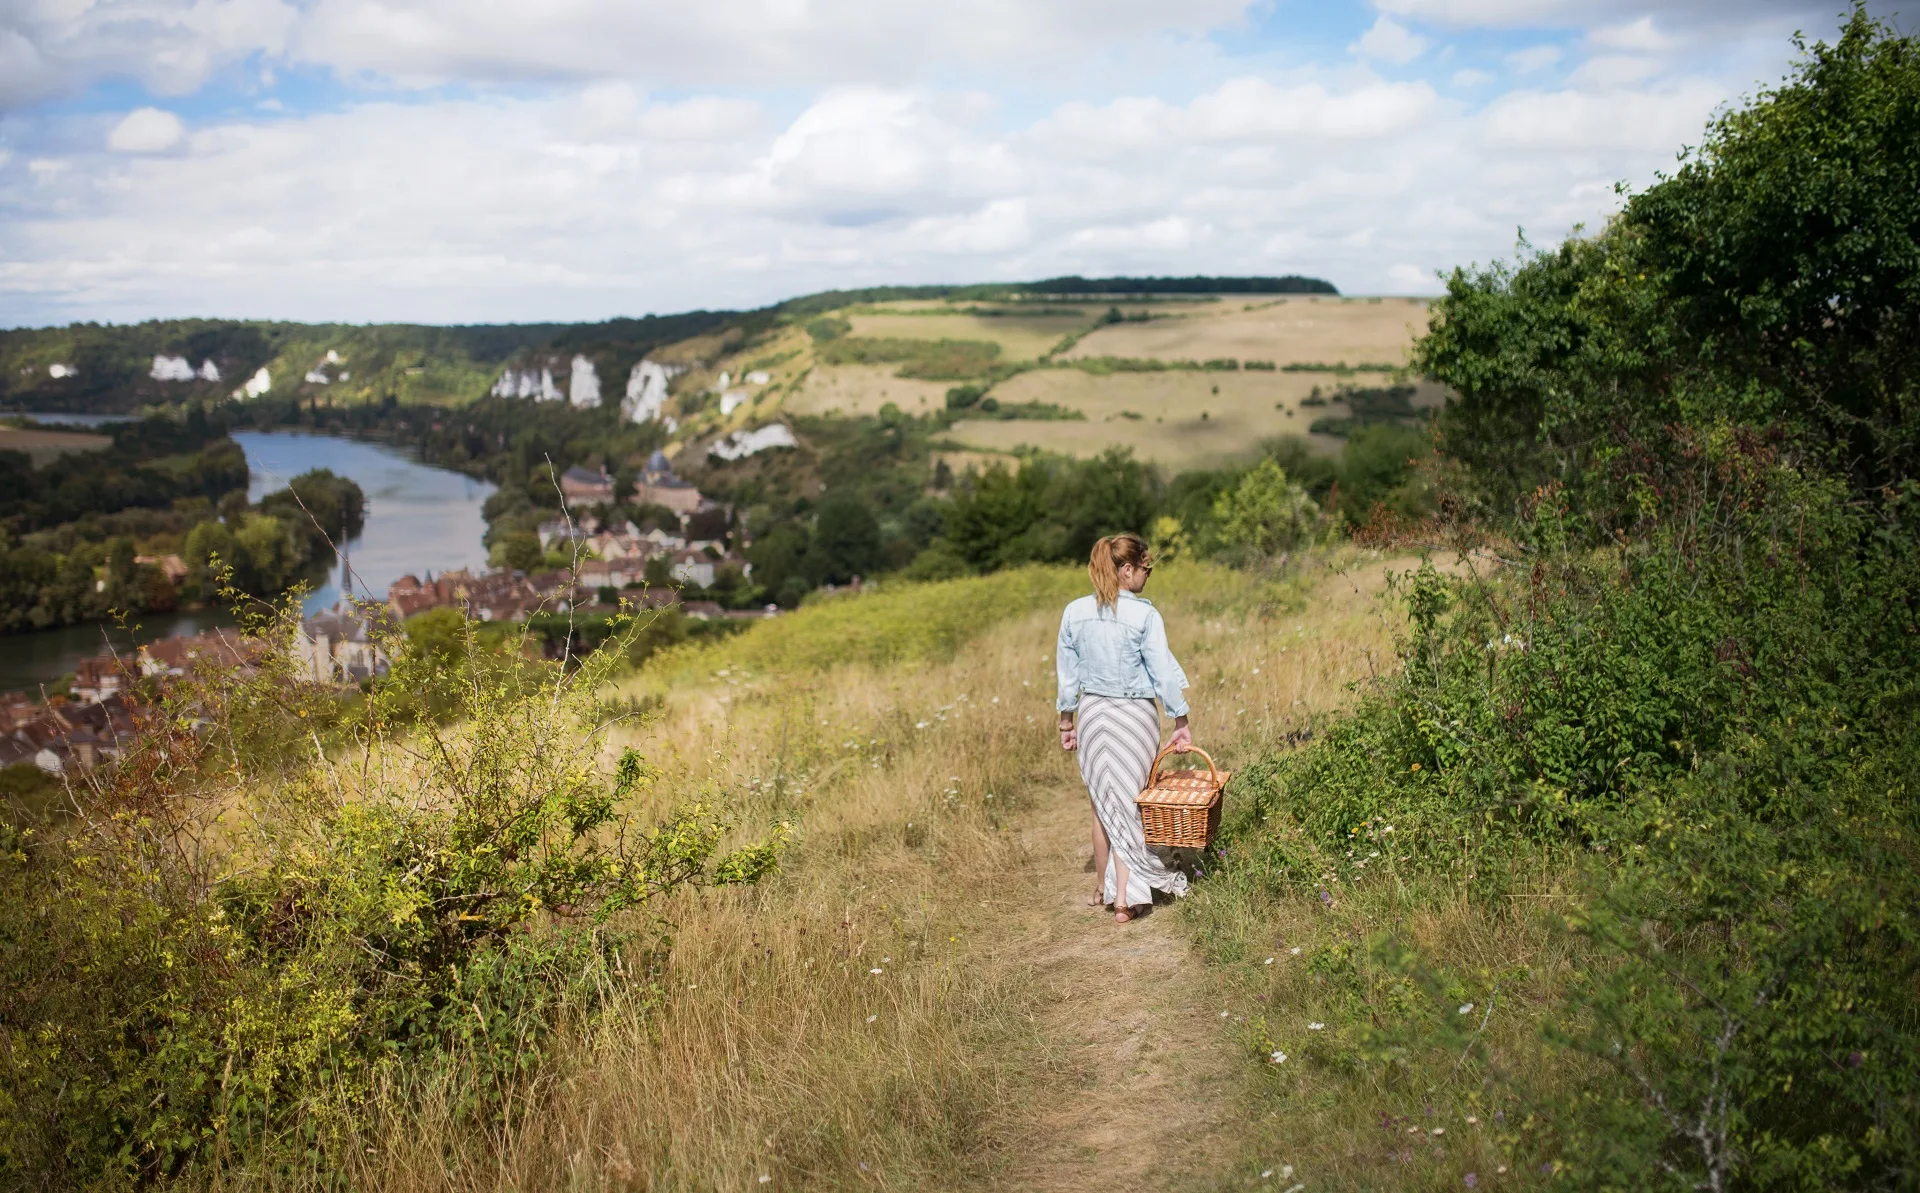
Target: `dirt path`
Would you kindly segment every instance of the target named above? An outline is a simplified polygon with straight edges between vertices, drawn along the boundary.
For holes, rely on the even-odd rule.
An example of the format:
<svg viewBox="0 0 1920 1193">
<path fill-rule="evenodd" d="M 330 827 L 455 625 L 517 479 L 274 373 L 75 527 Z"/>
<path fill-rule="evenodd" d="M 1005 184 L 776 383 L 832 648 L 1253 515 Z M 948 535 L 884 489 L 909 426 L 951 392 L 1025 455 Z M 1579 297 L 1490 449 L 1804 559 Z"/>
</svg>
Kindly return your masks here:
<svg viewBox="0 0 1920 1193">
<path fill-rule="evenodd" d="M 1226 1154 L 1214 1139 L 1228 1127 L 1236 1102 L 1236 1058 L 1206 992 L 1208 982 L 1171 909 L 1163 907 L 1127 926 L 1116 925 L 1110 912 L 1085 906 L 1092 887 L 1089 807 L 1084 792 L 1076 788 L 1051 792 L 1024 832 L 1029 860 L 1026 889 L 1000 948 L 1004 961 L 1036 967 L 1047 992 L 1039 1027 L 1052 1046 L 1055 1076 L 1041 1093 L 1026 1145 L 1011 1157 L 1002 1182 L 1008 1189 L 1062 1191 L 1128 1188 L 1154 1191 L 1206 1180 L 1194 1158 Z"/>
</svg>

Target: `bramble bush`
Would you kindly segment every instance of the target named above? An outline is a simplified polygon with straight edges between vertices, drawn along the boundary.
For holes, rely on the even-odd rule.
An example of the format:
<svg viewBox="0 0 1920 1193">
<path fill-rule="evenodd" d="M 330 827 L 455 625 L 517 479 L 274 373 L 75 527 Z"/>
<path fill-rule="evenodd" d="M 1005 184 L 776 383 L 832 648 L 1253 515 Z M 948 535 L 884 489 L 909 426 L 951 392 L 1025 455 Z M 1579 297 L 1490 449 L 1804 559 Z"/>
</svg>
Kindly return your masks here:
<svg viewBox="0 0 1920 1193">
<path fill-rule="evenodd" d="M 378 1112 L 373 1093 L 446 1072 L 471 1113 L 491 1112 L 540 1070 L 549 1033 L 564 1017 L 590 1015 L 615 987 L 644 990 L 666 936 L 651 911 L 677 890 L 755 880 L 775 866 L 786 829 L 724 848 L 735 828 L 717 792 L 690 793 L 660 822 L 641 821 L 635 809 L 654 776 L 632 750 L 604 775 L 605 723 L 595 695 L 625 651 L 598 651 L 574 671 L 481 647 L 462 629 L 458 665 L 395 639 L 391 674 L 362 699 L 301 682 L 286 643 L 296 609 L 253 628 L 248 666 L 173 684 L 138 704 L 140 737 L 124 759 L 73 790 L 80 814 L 71 824 L 8 825 L 0 842 L 0 1182 L 38 1187 L 132 1185 L 196 1169 L 329 1171 L 356 1120 Z"/>
<path fill-rule="evenodd" d="M 1727 514 L 1708 536 L 1688 517 L 1657 518 L 1646 542 L 1608 549 L 1569 542 L 1565 502 L 1540 493 L 1510 565 L 1450 578 L 1425 565 L 1401 587 L 1411 620 L 1400 666 L 1304 751 L 1267 758 L 1243 777 L 1233 869 L 1281 889 L 1341 891 L 1375 870 L 1447 870 L 1480 901 L 1503 898 L 1516 860 L 1546 849 L 1573 859 L 1564 928 L 1582 938 L 1584 966 L 1564 992 L 1553 1040 L 1602 1061 L 1618 1078 L 1555 1113 L 1581 1182 L 1599 1188 L 1899 1186 L 1920 1156 L 1920 1022 L 1910 996 L 1920 978 L 1920 863 L 1914 797 L 1920 646 L 1910 578 L 1920 573 L 1920 493 L 1910 486 L 1869 507 L 1846 502 L 1844 486 L 1785 464 L 1756 441 L 1727 433 L 1693 443 L 1711 483 L 1695 496 Z M 1364 1019 L 1452 1027 L 1443 1002 L 1400 999 L 1355 1010 Z"/>
<path fill-rule="evenodd" d="M 1415 363 L 1455 393 L 1437 424 L 1443 505 L 1482 522 L 1455 575 L 1422 566 L 1400 589 L 1410 619 L 1398 670 L 1378 680 L 1307 749 L 1247 769 L 1224 879 L 1335 900 L 1374 881 L 1451 886 L 1491 924 L 1526 916 L 1505 900 L 1520 880 L 1549 908 L 1573 968 L 1533 990 L 1560 1073 L 1516 1067 L 1463 1028 L 1464 1007 L 1495 1002 L 1500 982 L 1480 975 L 1481 997 L 1444 1005 L 1473 984 L 1391 931 L 1325 959 L 1350 1015 L 1327 1039 L 1395 1044 L 1338 1052 L 1342 1061 L 1403 1072 L 1422 1047 L 1447 1048 L 1450 1062 L 1530 1108 L 1534 1133 L 1513 1152 L 1582 1187 L 1605 1189 L 1911 1189 L 1920 1177 L 1920 823 L 1914 783 L 1920 772 L 1920 484 L 1913 475 L 1920 158 L 1920 51 L 1857 8 L 1836 44 L 1808 47 L 1793 79 L 1717 120 L 1678 172 L 1630 201 L 1604 232 L 1510 266 L 1455 273 Z"/>
</svg>

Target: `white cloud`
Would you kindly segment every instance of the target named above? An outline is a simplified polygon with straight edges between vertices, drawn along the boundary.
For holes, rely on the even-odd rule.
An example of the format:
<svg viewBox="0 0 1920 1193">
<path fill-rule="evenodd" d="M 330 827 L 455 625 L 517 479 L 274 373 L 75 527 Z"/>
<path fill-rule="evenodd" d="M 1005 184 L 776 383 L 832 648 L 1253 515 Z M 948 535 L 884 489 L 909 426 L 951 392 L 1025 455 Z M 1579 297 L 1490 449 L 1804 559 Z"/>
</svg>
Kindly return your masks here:
<svg viewBox="0 0 1920 1193">
<path fill-rule="evenodd" d="M 1495 76 L 1487 72 L 1471 68 L 1465 68 L 1455 72 L 1450 79 L 1451 85 L 1457 88 L 1470 88 L 1482 86 L 1493 81 Z"/>
<path fill-rule="evenodd" d="M 1131 272 L 1315 273 L 1353 292 L 1425 292 L 1432 266 L 1506 253 L 1516 224 L 1546 236 L 1606 218 L 1614 179 L 1649 179 L 1729 89 L 1700 80 L 1650 91 L 1530 91 L 1469 109 L 1423 84 L 1296 73 L 1280 79 L 1245 74 L 1180 103 L 1145 95 L 1063 103 L 1033 118 L 1011 119 L 973 94 L 863 87 L 833 90 L 786 119 L 742 99 L 697 95 L 667 103 L 609 82 L 538 96 L 368 103 L 331 113 L 206 122 L 193 133 L 191 154 L 108 155 L 89 150 L 0 164 L 0 209 L 8 213 L 8 252 L 0 264 L 0 323 L 135 318 L 193 310 L 282 318 L 441 321 L 560 319 L 760 303 L 812 290 L 886 282 Z"/>
<path fill-rule="evenodd" d="M 180 142 L 184 135 L 183 125 L 178 116 L 171 112 L 151 107 L 143 107 L 130 112 L 109 133 L 107 144 L 110 149 L 126 153 L 157 153 L 170 149 Z"/>
<path fill-rule="evenodd" d="M 1481 131 L 1486 145 L 1503 149 L 1558 150 L 1593 152 L 1630 150 L 1638 146 L 1665 145 L 1667 159 L 1684 143 L 1696 141 L 1710 113 L 1726 97 L 1721 90 L 1695 81 L 1654 92 L 1606 91 L 1513 92 L 1488 105 Z"/>
<path fill-rule="evenodd" d="M 123 77 L 135 79 L 156 95 L 180 95 L 196 90 L 218 66 L 257 53 L 276 55 L 284 51 L 287 34 L 299 14 L 292 4 L 279 0 L 13 0 L 0 10 L 0 108 L 50 95 L 76 93 L 102 78 Z"/>
<path fill-rule="evenodd" d="M 1616 50 L 1647 52 L 1659 52 L 1671 48 L 1673 41 L 1658 30 L 1651 15 L 1644 15 L 1633 21 L 1594 29 L 1588 33 L 1588 39 L 1596 45 Z"/>
<path fill-rule="evenodd" d="M 1616 55 L 1598 55 L 1584 63 L 1572 73 L 1569 81 L 1577 87 L 1600 90 L 1608 90 L 1637 84 L 1660 72 L 1662 65 L 1658 59 L 1641 55 Z"/>
<path fill-rule="evenodd" d="M 1405 263 L 1395 263 L 1388 268 L 1386 275 L 1394 293 L 1413 295 L 1438 293 L 1441 287 L 1434 270 Z"/>
<path fill-rule="evenodd" d="M 1559 47 L 1548 44 L 1541 44 L 1508 54 L 1505 59 L 1510 68 L 1516 73 L 1525 74 L 1537 72 L 1553 65 L 1562 57 L 1562 51 Z"/>
<path fill-rule="evenodd" d="M 315 65 L 347 78 L 369 77 L 422 87 L 452 81 L 486 84 L 643 77 L 656 84 L 777 86 L 907 82 L 953 67 L 999 73 L 1092 59 L 1109 48 L 1160 37 L 1189 38 L 1230 28 L 1242 20 L 1255 0 L 949 0 L 939 5 L 888 0 L 559 0 L 537 5 L 441 0 L 12 0 L 0 8 L 0 106 L 82 91 L 103 78 L 132 77 L 158 95 L 192 92 L 218 70 L 263 55 L 274 65 Z"/>
<path fill-rule="evenodd" d="M 1404 65 L 1419 57 L 1427 47 L 1427 39 L 1410 31 L 1383 12 L 1356 42 L 1348 47 L 1349 51 L 1398 65 Z"/>
</svg>

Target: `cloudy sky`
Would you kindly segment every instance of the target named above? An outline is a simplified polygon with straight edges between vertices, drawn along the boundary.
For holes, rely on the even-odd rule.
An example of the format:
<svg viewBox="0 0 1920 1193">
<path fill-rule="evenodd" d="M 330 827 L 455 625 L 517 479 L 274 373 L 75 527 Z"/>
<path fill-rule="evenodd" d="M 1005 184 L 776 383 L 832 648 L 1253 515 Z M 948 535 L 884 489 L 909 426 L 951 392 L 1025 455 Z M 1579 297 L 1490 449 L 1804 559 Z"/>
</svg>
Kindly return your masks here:
<svg viewBox="0 0 1920 1193">
<path fill-rule="evenodd" d="M 1027 279 L 1064 274 L 1308 273 L 1354 293 L 1432 293 L 1438 268 L 1511 254 L 1517 228 L 1542 245 L 1607 217 L 1617 182 L 1646 185 L 1722 106 L 1782 77 L 1795 29 L 1830 36 L 1838 0 L 682 0 L 0 0 L 0 326 L 192 315 L 421 322 L 570 320 L 764 303 L 807 291 L 882 283 Z"/>
</svg>

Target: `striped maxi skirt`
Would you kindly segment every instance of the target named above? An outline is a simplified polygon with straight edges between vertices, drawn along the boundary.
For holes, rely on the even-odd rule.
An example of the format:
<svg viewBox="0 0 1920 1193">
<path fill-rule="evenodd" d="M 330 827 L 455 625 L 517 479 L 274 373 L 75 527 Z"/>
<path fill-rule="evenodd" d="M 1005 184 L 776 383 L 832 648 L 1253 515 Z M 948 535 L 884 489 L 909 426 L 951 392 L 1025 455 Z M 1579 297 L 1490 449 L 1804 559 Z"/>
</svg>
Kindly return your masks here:
<svg viewBox="0 0 1920 1193">
<path fill-rule="evenodd" d="M 1110 841 L 1110 859 L 1102 885 L 1107 903 L 1116 901 L 1115 859 L 1125 864 L 1129 874 L 1125 903 L 1130 906 L 1150 903 L 1154 888 L 1183 896 L 1189 887 L 1186 875 L 1170 868 L 1147 849 L 1136 797 L 1147 785 L 1153 760 L 1160 747 L 1159 710 L 1154 700 L 1085 695 L 1079 703 L 1077 748 L 1081 773 L 1093 803 L 1094 810 Z"/>
</svg>

